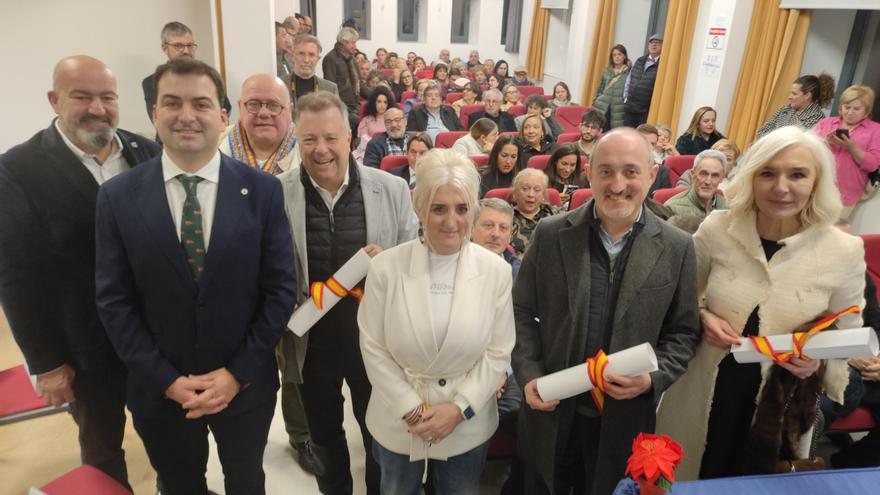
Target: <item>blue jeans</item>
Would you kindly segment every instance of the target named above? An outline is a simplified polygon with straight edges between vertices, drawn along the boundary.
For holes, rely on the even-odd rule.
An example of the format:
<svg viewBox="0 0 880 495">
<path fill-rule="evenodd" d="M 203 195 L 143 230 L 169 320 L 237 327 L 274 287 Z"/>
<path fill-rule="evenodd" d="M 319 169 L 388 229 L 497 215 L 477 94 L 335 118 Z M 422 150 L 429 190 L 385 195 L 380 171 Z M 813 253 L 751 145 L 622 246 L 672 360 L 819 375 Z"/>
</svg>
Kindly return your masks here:
<svg viewBox="0 0 880 495">
<path fill-rule="evenodd" d="M 430 460 L 429 464 L 431 469 L 429 473 L 436 495 L 475 495 L 479 493 L 480 478 L 487 454 L 489 445 L 488 441 L 468 451 L 449 458 L 445 461 Z M 381 472 L 380 483 L 382 495 L 418 495 L 421 491 L 421 481 L 425 466 L 423 461 L 410 462 L 409 456 L 395 453 L 383 447 L 374 439 L 372 446 L 374 456 L 380 467 Z"/>
</svg>

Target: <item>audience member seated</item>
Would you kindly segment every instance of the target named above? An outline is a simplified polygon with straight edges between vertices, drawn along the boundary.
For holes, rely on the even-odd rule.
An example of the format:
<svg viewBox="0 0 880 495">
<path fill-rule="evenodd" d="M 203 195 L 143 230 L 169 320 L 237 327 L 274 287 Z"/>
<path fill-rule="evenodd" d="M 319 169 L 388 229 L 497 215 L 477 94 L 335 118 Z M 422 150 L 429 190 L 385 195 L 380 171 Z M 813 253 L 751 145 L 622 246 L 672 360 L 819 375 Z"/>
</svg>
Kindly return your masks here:
<svg viewBox="0 0 880 495">
<path fill-rule="evenodd" d="M 664 164 L 655 162 L 658 168 L 655 179 L 649 191 L 648 195 L 649 199 L 657 189 L 672 188 L 669 170 Z M 640 124 L 636 130 L 646 138 L 653 148 L 656 144 L 659 136 L 656 128 L 649 124 Z"/>
<path fill-rule="evenodd" d="M 719 140 L 725 138 L 716 128 L 716 113 L 714 109 L 707 106 L 702 106 L 696 111 L 687 130 L 678 139 L 675 146 L 678 152 L 683 155 L 696 155 L 702 151 L 709 149 Z"/>
<path fill-rule="evenodd" d="M 417 59 L 417 53 L 411 51 L 407 53 L 406 62 L 407 66 L 411 68 L 414 64 L 416 57 Z"/>
<path fill-rule="evenodd" d="M 601 132 L 605 125 L 606 119 L 602 113 L 595 109 L 589 109 L 582 114 L 581 121 L 579 125 L 580 138 L 577 142 L 578 149 L 589 159 L 590 156 L 600 136 Z"/>
<path fill-rule="evenodd" d="M 671 142 L 671 129 L 667 126 L 663 124 L 654 125 L 658 132 L 658 138 L 657 142 L 654 146 L 654 157 L 655 163 L 664 163 L 669 156 L 677 156 L 679 154 L 675 147 Z"/>
<path fill-rule="evenodd" d="M 547 203 L 545 198 L 548 185 L 548 177 L 543 171 L 531 168 L 526 168 L 517 173 L 513 181 L 511 201 L 514 207 L 514 218 L 511 244 L 517 256 L 521 260 L 530 241 L 533 232 L 541 219 L 558 213 L 562 211 L 557 207 Z"/>
<path fill-rule="evenodd" d="M 358 30 L 348 27 L 344 27 L 338 32 L 335 46 L 324 58 L 322 65 L 324 78 L 337 84 L 338 95 L 345 104 L 348 110 L 348 117 L 352 129 L 357 129 L 359 108 L 360 80 L 356 62 L 353 58 L 357 49 L 357 42 L 359 38 Z"/>
<path fill-rule="evenodd" d="M 684 375 L 667 390 L 658 413 L 657 430 L 677 439 L 688 454 L 675 474 L 681 481 L 794 470 L 811 460 L 799 460 L 800 445 L 813 423 L 817 393 L 824 388 L 830 399 L 842 404 L 849 373 L 845 360 L 793 359 L 771 365 L 737 363 L 729 350 L 744 337 L 783 334 L 802 329 L 818 317 L 863 303 L 865 262 L 862 241 L 833 227 L 842 209 L 834 180 L 834 160 L 824 143 L 812 133 L 790 125 L 772 132 L 755 142 L 729 188 L 730 210 L 715 211 L 704 220 L 694 237 L 701 302 L 702 340 Z M 845 314 L 836 321 L 837 328 L 861 327 L 861 314 Z M 821 274 L 801 267 L 825 267 Z"/>
<path fill-rule="evenodd" d="M 424 92 L 427 87 L 437 83 L 431 79 L 423 79 L 417 81 L 415 86 L 417 94 L 415 98 L 407 99 L 403 104 L 403 108 L 404 114 L 408 117 L 412 110 L 424 104 Z"/>
<path fill-rule="evenodd" d="M 492 189 L 511 187 L 515 176 L 524 167 L 520 154 L 520 149 L 513 136 L 499 136 L 490 152 L 487 164 L 482 171 L 480 190 L 480 198 L 484 197 L 486 192 Z"/>
<path fill-rule="evenodd" d="M 545 134 L 551 136 L 555 140 L 564 130 L 552 114 L 552 110 L 548 101 L 539 95 L 531 95 L 525 99 L 526 114 L 517 116 L 514 121 L 518 131 L 521 130 L 525 118 L 531 115 L 536 115 L 541 118 Z"/>
<path fill-rule="evenodd" d="M 696 178 L 690 188 L 672 197 L 663 204 L 668 207 L 677 215 L 693 215 L 704 218 L 715 209 L 727 209 L 727 204 L 724 197 L 716 192 L 720 183 L 723 179 L 726 168 L 726 157 L 722 152 L 714 150 L 705 150 L 696 156 L 692 170 L 692 177 Z"/>
<path fill-rule="evenodd" d="M 438 64 L 434 66 L 433 75 L 433 80 L 437 82 L 440 86 L 443 94 L 445 92 L 446 86 L 448 86 L 449 73 L 449 69 L 447 65 L 443 64 Z"/>
<path fill-rule="evenodd" d="M 408 116 L 407 130 L 426 133 L 433 141 L 438 133 L 448 131 L 457 131 L 462 129 L 460 121 L 451 107 L 442 105 L 441 87 L 435 82 L 431 82 L 424 90 L 424 98 L 425 104 L 412 110 Z"/>
<path fill-rule="evenodd" d="M 490 75 L 494 74 L 495 62 L 494 60 L 490 58 L 486 58 L 483 62 L 483 66 L 486 71 L 487 77 Z"/>
<path fill-rule="evenodd" d="M 572 101 L 570 89 L 565 82 L 557 82 L 553 89 L 553 98 L 549 103 L 555 114 L 556 107 L 571 106 L 576 104 Z"/>
<path fill-rule="evenodd" d="M 495 122 L 499 129 L 499 132 L 514 132 L 518 130 L 512 116 L 502 109 L 502 95 L 500 91 L 496 89 L 487 89 L 482 96 L 482 101 L 486 110 L 472 113 L 468 118 L 468 124 L 470 128 L 478 120 L 482 118 L 487 118 Z"/>
<path fill-rule="evenodd" d="M 220 137 L 219 148 L 222 153 L 244 163 L 273 175 L 277 175 L 298 166 L 300 162 L 300 155 L 296 140 L 292 118 L 290 95 L 286 85 L 278 78 L 270 74 L 257 74 L 246 79 L 242 85 L 239 103 L 239 120 L 235 125 L 230 125 Z"/>
<path fill-rule="evenodd" d="M 476 50 L 472 50 L 469 54 L 467 65 L 466 63 L 468 69 L 471 69 L 477 66 L 483 65 L 479 58 L 479 52 Z"/>
<path fill-rule="evenodd" d="M 482 66 L 478 66 L 471 70 L 471 76 L 473 81 L 480 86 L 487 84 L 488 75 L 485 68 Z"/>
<path fill-rule="evenodd" d="M 757 131 L 758 138 L 778 128 L 790 125 L 795 125 L 805 129 L 812 129 L 825 115 L 822 109 L 830 105 L 834 97 L 834 80 L 830 75 L 822 73 L 818 76 L 810 75 L 805 75 L 798 78 L 793 82 L 788 102 L 777 110 Z"/>
<path fill-rule="evenodd" d="M 322 47 L 317 37 L 307 34 L 297 35 L 293 40 L 292 56 L 294 63 L 291 76 L 283 76 L 282 80 L 289 89 L 291 100 L 295 102 L 304 95 L 319 91 L 327 91 L 338 95 L 338 88 L 336 84 L 320 77 L 314 73 L 322 52 Z"/>
<path fill-rule="evenodd" d="M 450 55 L 450 51 L 447 49 L 441 49 L 437 60 L 433 62 L 434 66 L 440 63 L 447 64 L 451 63 Z"/>
<path fill-rule="evenodd" d="M 514 73 L 514 77 L 510 83 L 516 86 L 529 86 L 533 85 L 533 82 L 529 80 L 526 67 L 522 65 L 515 67 Z"/>
<path fill-rule="evenodd" d="M 413 66 L 413 72 L 417 73 L 422 70 L 424 70 L 427 66 L 427 65 L 425 61 L 422 57 L 417 56 L 414 61 Z"/>
<path fill-rule="evenodd" d="M 364 155 L 367 145 L 374 136 L 386 131 L 384 115 L 388 108 L 395 107 L 393 93 L 387 88 L 383 86 L 379 86 L 372 90 L 372 91 L 365 107 L 364 114 L 359 123 L 356 136 L 357 142 L 357 147 L 353 153 L 358 162 L 363 162 Z"/>
<path fill-rule="evenodd" d="M 736 171 L 736 164 L 741 152 L 735 143 L 725 138 L 716 142 L 711 149 L 722 152 L 726 158 L 726 164 L 724 178 L 717 188 L 723 191 L 732 179 Z M 690 188 L 692 180 L 692 170 L 688 169 L 682 174 L 674 187 L 679 187 Z"/>
<path fill-rule="evenodd" d="M 512 107 L 523 103 L 520 92 L 516 85 L 510 84 L 506 84 L 502 92 L 504 96 L 504 98 L 502 105 L 502 110 L 507 111 Z"/>
<path fill-rule="evenodd" d="M 366 60 L 358 62 L 359 86 L 359 97 L 365 100 L 369 98 L 370 90 L 371 88 L 369 87 L 371 75 L 374 73 L 370 62 Z"/>
<path fill-rule="evenodd" d="M 375 53 L 375 58 L 372 63 L 372 68 L 376 70 L 382 69 L 386 67 L 385 63 L 388 55 L 388 51 L 384 48 L 379 47 Z"/>
<path fill-rule="evenodd" d="M 408 164 L 398 167 L 390 169 L 389 172 L 407 181 L 410 189 L 414 189 L 416 184 L 416 172 L 419 162 L 422 158 L 429 150 L 433 149 L 433 145 L 429 137 L 423 134 L 411 138 L 406 145 L 406 156 Z"/>
<path fill-rule="evenodd" d="M 542 117 L 538 115 L 527 115 L 517 137 L 517 143 L 520 147 L 521 160 L 527 165 L 529 159 L 534 156 L 549 154 L 555 142 L 552 136 L 544 132 L 543 121 Z"/>
<path fill-rule="evenodd" d="M 566 143 L 560 145 L 554 150 L 544 171 L 548 177 L 550 187 L 559 191 L 563 209 L 568 209 L 568 204 L 572 193 L 579 188 L 589 188 L 590 184 L 586 176 L 581 170 L 580 161 L 582 154 L 576 143 Z"/>
<path fill-rule="evenodd" d="M 395 101 L 402 101 L 403 93 L 407 91 L 415 91 L 415 80 L 412 72 L 408 68 L 400 71 L 396 79 L 392 83 L 392 89 L 396 96 Z"/>
<path fill-rule="evenodd" d="M 454 102 L 451 105 L 457 116 L 460 116 L 461 108 L 465 105 L 475 104 L 480 103 L 483 92 L 479 85 L 475 82 L 468 82 L 464 87 L 462 91 L 462 97 Z"/>
<path fill-rule="evenodd" d="M 282 23 L 275 22 L 275 38 L 276 60 L 276 73 L 279 78 L 290 74 L 292 70 L 292 65 L 288 59 L 287 54 L 292 48 L 292 39 Z"/>
<path fill-rule="evenodd" d="M 451 148 L 465 156 L 474 156 L 487 155 L 492 149 L 499 136 L 498 126 L 488 118 L 483 118 L 477 120 L 470 129 L 469 133 L 457 140 Z"/>
<path fill-rule="evenodd" d="M 368 167 L 379 168 L 382 159 L 387 156 L 404 156 L 407 143 L 413 136 L 406 132 L 407 120 L 402 111 L 395 107 L 390 107 L 383 115 L 386 131 L 372 138 L 368 143 L 364 152 L 363 165 Z"/>
<path fill-rule="evenodd" d="M 494 74 L 490 74 L 487 81 L 488 88 L 493 89 L 501 90 L 502 86 L 503 79 L 498 76 Z"/>
<path fill-rule="evenodd" d="M 626 116 L 624 98 L 625 86 L 632 64 L 628 58 L 626 48 L 619 44 L 613 47 L 609 56 L 609 65 L 603 70 L 597 92 L 591 105 L 608 119 L 603 130 L 608 130 L 625 125 Z"/>
<path fill-rule="evenodd" d="M 502 87 L 507 84 L 511 77 L 509 73 L 509 65 L 505 60 L 501 59 L 495 65 L 493 72 L 498 77 Z"/>
<path fill-rule="evenodd" d="M 389 52 L 386 58 L 385 63 L 383 68 L 390 69 L 398 68 L 400 64 L 400 60 L 398 54 L 395 52 Z"/>
<path fill-rule="evenodd" d="M 867 86 L 851 86 L 840 95 L 839 116 L 829 117 L 820 121 L 815 128 L 816 134 L 823 138 L 830 147 L 836 163 L 836 175 L 844 208 L 840 218 L 847 219 L 863 197 L 867 186 L 872 188 L 867 174 L 877 171 L 880 164 L 880 124 L 870 118 L 874 103 L 875 95 L 873 89 Z"/>
</svg>

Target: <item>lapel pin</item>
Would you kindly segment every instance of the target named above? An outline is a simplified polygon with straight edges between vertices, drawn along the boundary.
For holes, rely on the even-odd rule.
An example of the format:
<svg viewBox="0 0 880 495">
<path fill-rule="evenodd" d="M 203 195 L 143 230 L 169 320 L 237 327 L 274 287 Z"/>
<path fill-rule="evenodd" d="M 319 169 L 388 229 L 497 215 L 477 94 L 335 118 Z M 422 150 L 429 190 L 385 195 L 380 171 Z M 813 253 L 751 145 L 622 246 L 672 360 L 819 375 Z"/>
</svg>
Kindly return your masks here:
<svg viewBox="0 0 880 495">
<path fill-rule="evenodd" d="M 243 196 L 246 196 L 248 193 L 249 192 L 247 188 L 242 188 L 241 191 L 240 191 Z"/>
</svg>

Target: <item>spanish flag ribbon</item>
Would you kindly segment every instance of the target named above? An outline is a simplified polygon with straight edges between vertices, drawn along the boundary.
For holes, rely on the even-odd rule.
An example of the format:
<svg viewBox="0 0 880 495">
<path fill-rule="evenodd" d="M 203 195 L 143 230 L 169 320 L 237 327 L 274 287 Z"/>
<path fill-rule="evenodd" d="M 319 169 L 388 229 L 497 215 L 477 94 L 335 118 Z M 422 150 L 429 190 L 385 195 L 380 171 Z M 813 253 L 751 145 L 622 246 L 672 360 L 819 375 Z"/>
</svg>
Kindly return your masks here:
<svg viewBox="0 0 880 495">
<path fill-rule="evenodd" d="M 317 281 L 312 283 L 310 287 L 311 296 L 315 305 L 319 310 L 323 308 L 323 297 L 325 288 L 338 297 L 342 298 L 350 294 L 360 302 L 364 291 L 360 288 L 348 289 L 341 284 L 337 279 L 331 277 L 324 282 Z"/>
<path fill-rule="evenodd" d="M 777 363 L 782 362 L 786 362 L 796 357 L 806 360 L 811 359 L 802 352 L 809 339 L 821 331 L 829 327 L 840 317 L 846 314 L 859 312 L 859 306 L 852 306 L 843 310 L 820 319 L 811 326 L 807 331 L 801 332 L 796 332 L 792 334 L 793 347 L 791 352 L 779 352 L 774 350 L 767 337 L 761 336 L 751 336 L 749 337 L 756 350 L 762 354 L 770 358 Z"/>
<path fill-rule="evenodd" d="M 600 413 L 602 413 L 604 405 L 604 395 L 605 385 L 604 372 L 608 363 L 608 359 L 604 351 L 600 349 L 595 356 L 588 358 L 586 362 L 588 374 L 588 378 L 594 387 L 591 391 L 592 397 Z"/>
</svg>

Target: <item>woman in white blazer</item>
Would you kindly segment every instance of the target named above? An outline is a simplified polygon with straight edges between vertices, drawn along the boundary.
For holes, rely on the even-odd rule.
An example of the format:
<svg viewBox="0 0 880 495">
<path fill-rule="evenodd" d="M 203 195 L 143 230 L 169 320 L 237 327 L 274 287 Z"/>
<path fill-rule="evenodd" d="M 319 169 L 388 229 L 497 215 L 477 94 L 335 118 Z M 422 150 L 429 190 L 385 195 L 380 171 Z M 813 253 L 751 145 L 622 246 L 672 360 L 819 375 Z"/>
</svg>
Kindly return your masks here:
<svg viewBox="0 0 880 495">
<path fill-rule="evenodd" d="M 678 439 L 688 455 L 677 473 L 680 479 L 709 478 L 781 470 L 780 460 L 789 471 L 810 444 L 805 431 L 815 415 L 816 395 L 824 390 L 830 399 L 842 403 L 849 376 L 845 360 L 804 360 L 797 358 L 785 363 L 738 364 L 729 351 L 743 336 L 791 333 L 822 316 L 854 306 L 864 307 L 865 262 L 862 240 L 834 228 L 842 207 L 835 184 L 834 161 L 826 145 L 816 136 L 795 127 L 783 127 L 768 134 L 754 144 L 744 157 L 740 170 L 726 191 L 730 209 L 711 212 L 695 234 L 703 339 L 685 374 L 664 394 L 658 415 L 657 430 Z M 859 314 L 848 314 L 837 320 L 837 328 L 861 327 Z M 784 429 L 792 412 L 807 418 L 792 431 Z M 793 455 L 785 449 L 801 449 Z"/>
<path fill-rule="evenodd" d="M 418 494 L 426 478 L 429 458 L 436 494 L 476 494 L 490 438 L 498 425 L 495 392 L 506 374 L 515 338 L 511 296 L 510 268 L 503 259 L 468 240 L 478 199 L 479 177 L 471 162 L 453 150 L 435 149 L 426 154 L 418 167 L 413 203 L 422 226 L 420 238 L 383 252 L 372 259 L 358 316 L 361 348 L 367 373 L 373 388 L 365 420 L 373 438 L 373 453 L 381 469 L 381 493 L 397 495 Z"/>
</svg>

